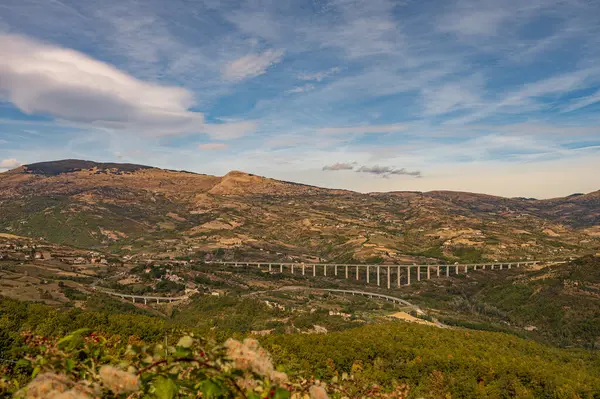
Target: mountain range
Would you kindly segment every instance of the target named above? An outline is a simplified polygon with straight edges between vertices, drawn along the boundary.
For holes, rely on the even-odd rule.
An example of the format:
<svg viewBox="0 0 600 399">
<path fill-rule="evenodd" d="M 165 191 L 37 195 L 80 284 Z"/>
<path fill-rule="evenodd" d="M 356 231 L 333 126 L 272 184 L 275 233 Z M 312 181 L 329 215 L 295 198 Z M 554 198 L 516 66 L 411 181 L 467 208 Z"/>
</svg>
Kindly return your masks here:
<svg viewBox="0 0 600 399">
<path fill-rule="evenodd" d="M 83 248 L 92 248 L 134 258 L 181 258 L 199 256 L 232 259 L 283 260 L 392 263 L 441 260 L 475 262 L 483 260 L 562 259 L 600 251 L 600 191 L 553 199 L 507 198 L 482 194 L 448 191 L 363 193 L 323 188 L 271 179 L 233 170 L 221 177 L 140 165 L 72 160 L 62 160 L 25 165 L 0 174 L 0 232 L 26 236 Z"/>
</svg>

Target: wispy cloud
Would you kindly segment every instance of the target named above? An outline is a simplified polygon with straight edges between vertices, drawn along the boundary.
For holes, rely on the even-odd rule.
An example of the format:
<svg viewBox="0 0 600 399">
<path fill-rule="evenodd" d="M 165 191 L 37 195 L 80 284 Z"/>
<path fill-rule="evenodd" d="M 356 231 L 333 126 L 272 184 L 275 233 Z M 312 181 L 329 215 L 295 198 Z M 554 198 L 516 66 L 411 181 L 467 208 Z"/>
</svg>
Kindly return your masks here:
<svg viewBox="0 0 600 399">
<path fill-rule="evenodd" d="M 397 168 L 386 166 L 381 166 L 377 165 L 371 166 L 364 166 L 357 167 L 358 163 L 357 162 L 345 163 L 337 163 L 330 165 L 323 166 L 322 171 L 340 171 L 353 170 L 358 173 L 372 174 L 386 178 L 395 175 L 403 175 L 416 177 L 420 177 L 422 176 L 420 171 L 409 171 L 404 168 Z"/>
<path fill-rule="evenodd" d="M 404 175 L 416 177 L 421 177 L 421 171 L 408 171 L 404 168 L 399 169 L 387 166 L 373 165 L 375 166 L 362 166 L 355 171 L 359 173 L 364 173 L 378 175 L 384 177 L 388 177 L 392 175 Z"/>
<path fill-rule="evenodd" d="M 223 68 L 223 77 L 227 80 L 236 82 L 261 75 L 265 73 L 269 67 L 280 62 L 284 54 L 284 50 L 276 50 L 270 49 L 258 54 L 248 54 L 229 63 Z"/>
<path fill-rule="evenodd" d="M 223 143 L 218 143 L 214 142 L 216 143 L 206 143 L 198 145 L 199 150 L 224 150 L 228 148 L 229 147 L 227 144 Z"/>
<path fill-rule="evenodd" d="M 314 81 L 320 82 L 327 78 L 340 72 L 342 68 L 334 67 L 326 70 L 313 73 L 302 73 L 297 75 L 297 78 L 301 80 Z"/>
<path fill-rule="evenodd" d="M 298 93 L 302 93 L 314 90 L 315 88 L 315 86 L 311 84 L 305 84 L 307 85 L 300 86 L 286 91 L 286 93 L 291 93 L 289 94 Z"/>
<path fill-rule="evenodd" d="M 570 104 L 561 111 L 566 112 L 570 112 L 600 102 L 600 90 L 593 94 L 585 97 L 579 98 L 569 103 Z"/>
<path fill-rule="evenodd" d="M 322 170 L 325 171 L 334 171 L 349 170 L 353 170 L 356 164 L 355 162 L 353 163 L 336 163 L 331 165 L 327 165 L 323 166 Z"/>
<path fill-rule="evenodd" d="M 362 125 L 358 126 L 338 127 L 333 127 L 319 128 L 316 133 L 327 135 L 354 134 L 381 133 L 392 133 L 401 132 L 407 129 L 407 126 L 403 124 L 392 124 L 388 125 Z"/>
</svg>

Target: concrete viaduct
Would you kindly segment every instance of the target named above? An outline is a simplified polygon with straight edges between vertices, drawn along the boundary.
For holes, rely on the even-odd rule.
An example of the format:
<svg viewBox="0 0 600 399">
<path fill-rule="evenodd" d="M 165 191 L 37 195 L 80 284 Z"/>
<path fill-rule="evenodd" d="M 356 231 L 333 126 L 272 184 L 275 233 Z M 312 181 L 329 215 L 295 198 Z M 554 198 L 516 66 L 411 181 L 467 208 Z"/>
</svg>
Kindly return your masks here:
<svg viewBox="0 0 600 399">
<path fill-rule="evenodd" d="M 510 269 L 514 267 L 535 266 L 541 263 L 540 261 L 511 262 L 476 264 L 461 264 L 445 265 L 441 264 L 407 265 L 339 264 L 309 263 L 263 262 L 231 261 L 227 262 L 213 262 L 209 264 L 230 266 L 235 268 L 246 267 L 253 267 L 273 273 L 283 273 L 287 271 L 292 274 L 298 273 L 304 276 L 325 276 L 337 277 L 342 276 L 346 279 L 353 278 L 358 281 L 362 279 L 368 284 L 375 283 L 381 287 L 383 279 L 386 288 L 391 290 L 392 284 L 398 287 L 405 285 L 410 285 L 413 278 L 417 281 L 424 279 L 430 280 L 432 276 L 441 277 L 448 277 L 452 275 L 466 274 L 470 271 L 485 270 L 497 270 Z M 124 294 L 106 290 L 99 290 L 106 294 L 124 299 L 131 299 L 135 304 L 138 300 L 145 304 L 152 302 L 160 303 L 165 302 L 170 303 L 188 299 L 189 295 L 174 297 L 164 297 Z M 376 297 L 399 303 L 400 299 L 380 294 L 359 291 L 326 289 L 327 291 Z M 549 263 L 565 263 L 563 262 L 545 262 Z M 310 289 L 317 289 L 310 287 L 306 287 Z"/>
<path fill-rule="evenodd" d="M 168 303 L 176 302 L 190 298 L 189 295 L 187 295 L 176 297 L 164 297 L 152 296 L 136 295 L 124 294 L 116 292 L 105 290 L 98 290 L 106 294 L 124 299 L 131 299 L 133 303 L 136 303 L 136 299 L 145 304 L 149 302 L 163 303 L 167 302 Z"/>
<path fill-rule="evenodd" d="M 413 280 L 431 279 L 432 275 L 438 277 L 443 276 L 448 277 L 452 275 L 465 274 L 470 271 L 485 270 L 497 270 L 510 269 L 514 267 L 535 266 L 542 262 L 536 261 L 511 262 L 476 264 L 462 264 L 444 265 L 440 264 L 406 265 L 340 264 L 308 263 L 253 262 L 237 261 L 215 262 L 211 264 L 224 265 L 234 267 L 253 267 L 273 273 L 281 273 L 300 274 L 304 276 L 326 276 L 337 277 L 342 276 L 346 279 L 365 280 L 367 284 L 374 283 L 378 286 L 382 286 L 382 282 L 390 290 L 393 284 L 398 287 L 405 285 L 410 285 Z"/>
</svg>

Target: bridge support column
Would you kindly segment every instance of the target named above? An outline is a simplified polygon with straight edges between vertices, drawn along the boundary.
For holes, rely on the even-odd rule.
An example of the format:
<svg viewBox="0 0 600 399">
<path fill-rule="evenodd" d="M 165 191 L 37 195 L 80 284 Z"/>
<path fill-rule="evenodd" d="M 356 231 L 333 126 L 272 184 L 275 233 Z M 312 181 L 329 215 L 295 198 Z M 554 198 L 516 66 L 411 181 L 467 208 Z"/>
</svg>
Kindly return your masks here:
<svg viewBox="0 0 600 399">
<path fill-rule="evenodd" d="M 144 298 L 144 303 L 146 306 L 147 302 L 147 298 Z"/>
<path fill-rule="evenodd" d="M 421 279 L 421 266 L 417 266 L 417 281 L 420 281 Z"/>
<path fill-rule="evenodd" d="M 294 274 L 294 265 L 292 262 L 291 267 L 291 274 Z"/>
<path fill-rule="evenodd" d="M 377 266 L 377 286 L 380 286 L 380 266 Z"/>
<path fill-rule="evenodd" d="M 348 265 L 345 265 L 345 279 L 348 279 Z"/>
<path fill-rule="evenodd" d="M 234 264 L 234 265 L 237 269 L 238 264 L 236 261 Z"/>
<path fill-rule="evenodd" d="M 338 264 L 334 265 L 334 275 L 337 276 L 338 274 L 338 265 L 336 265 Z"/>
<path fill-rule="evenodd" d="M 156 301 L 158 305 L 159 302 L 159 299 L 157 297 Z"/>
<path fill-rule="evenodd" d="M 465 265 L 465 270 L 464 271 L 466 275 L 468 272 L 468 265 Z"/>
<path fill-rule="evenodd" d="M 486 269 L 486 265 L 485 263 L 482 267 L 483 271 L 484 270 Z"/>
<path fill-rule="evenodd" d="M 446 277 L 449 277 L 450 267 L 449 265 L 446 265 Z"/>
<path fill-rule="evenodd" d="M 313 277 L 317 276 L 316 275 L 316 265 L 314 264 L 312 265 Z"/>
<path fill-rule="evenodd" d="M 474 266 L 473 272 L 474 271 L 478 270 L 477 269 L 477 265 L 476 264 L 472 266 Z"/>
<path fill-rule="evenodd" d="M 327 265 L 324 265 L 324 276 L 327 276 Z"/>
<path fill-rule="evenodd" d="M 430 267 L 431 266 L 427 265 L 427 279 L 429 280 L 431 278 L 430 271 Z"/>
<path fill-rule="evenodd" d="M 268 267 L 269 272 L 273 271 L 272 270 L 272 264 L 270 263 L 269 262 Z"/>
<path fill-rule="evenodd" d="M 366 267 L 366 281 L 368 285 L 370 282 L 370 267 L 368 264 Z"/>
<path fill-rule="evenodd" d="M 357 264 L 355 267 L 355 278 L 358 282 L 359 278 L 359 267 Z"/>
<path fill-rule="evenodd" d="M 455 267 L 455 274 L 458 275 L 459 273 L 459 267 L 457 264 Z"/>
<path fill-rule="evenodd" d="M 305 265 L 306 264 L 302 263 L 302 274 L 304 277 L 305 273 Z"/>
<path fill-rule="evenodd" d="M 504 269 L 503 268 L 503 264 L 500 264 L 500 270 Z"/>
<path fill-rule="evenodd" d="M 494 264 L 491 264 L 490 266 L 491 270 L 494 270 Z"/>
<path fill-rule="evenodd" d="M 511 269 L 511 263 L 506 264 L 508 265 L 507 268 L 510 269 Z"/>
<path fill-rule="evenodd" d="M 409 266 L 407 266 L 407 285 L 410 285 L 411 283 L 411 267 Z"/>
<path fill-rule="evenodd" d="M 400 271 L 400 266 L 398 266 L 397 269 L 397 286 L 399 287 L 401 286 Z"/>
<path fill-rule="evenodd" d="M 387 289 L 389 290 L 391 287 L 391 271 L 390 266 L 387 266 Z"/>
<path fill-rule="evenodd" d="M 438 264 L 436 267 L 436 273 L 437 277 L 440 277 L 440 267 Z"/>
<path fill-rule="evenodd" d="M 132 297 L 132 302 L 135 303 L 135 297 Z"/>
<path fill-rule="evenodd" d="M 280 264 L 280 273 L 283 273 L 283 264 Z"/>
</svg>

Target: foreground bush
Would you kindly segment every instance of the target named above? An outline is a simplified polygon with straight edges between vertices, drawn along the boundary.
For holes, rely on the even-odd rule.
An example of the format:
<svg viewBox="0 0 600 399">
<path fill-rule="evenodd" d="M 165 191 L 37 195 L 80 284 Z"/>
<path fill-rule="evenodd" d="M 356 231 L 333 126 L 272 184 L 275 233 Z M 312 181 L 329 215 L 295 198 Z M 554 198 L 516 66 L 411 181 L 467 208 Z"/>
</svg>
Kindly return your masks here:
<svg viewBox="0 0 600 399">
<path fill-rule="evenodd" d="M 211 345 L 190 335 L 183 336 L 175 346 L 145 345 L 132 339 L 126 344 L 116 339 L 107 339 L 82 328 L 53 343 L 48 343 L 46 339 L 33 336 L 26 336 L 26 345 L 31 350 L 26 360 L 20 361 L 31 368 L 32 381 L 21 389 L 16 382 L 4 381 L 4 388 L 17 398 L 46 399 L 131 398 L 151 398 L 168 399 L 177 397 L 184 398 L 269 398 L 280 399 L 289 398 L 291 386 L 285 373 L 275 370 L 268 353 L 253 339 L 247 339 L 242 342 L 230 339 L 222 345 Z"/>
</svg>

